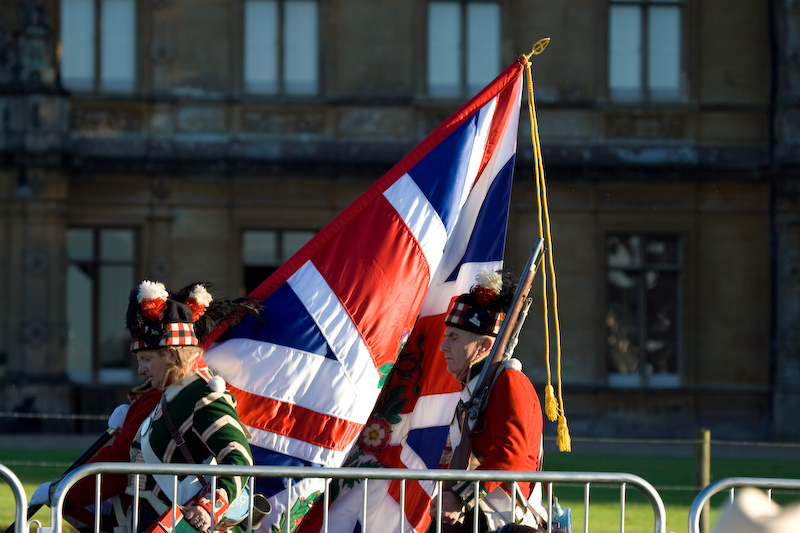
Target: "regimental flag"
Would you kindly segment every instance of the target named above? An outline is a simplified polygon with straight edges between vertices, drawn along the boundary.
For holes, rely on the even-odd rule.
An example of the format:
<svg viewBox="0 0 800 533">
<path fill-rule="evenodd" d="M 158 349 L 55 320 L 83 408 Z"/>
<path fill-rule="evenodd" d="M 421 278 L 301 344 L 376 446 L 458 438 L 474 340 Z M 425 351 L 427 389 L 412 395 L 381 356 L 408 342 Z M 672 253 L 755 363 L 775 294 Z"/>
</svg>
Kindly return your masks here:
<svg viewBox="0 0 800 533">
<path fill-rule="evenodd" d="M 225 379 L 237 399 L 240 418 L 252 433 L 251 444 L 256 464 L 297 465 L 339 467 L 345 463 L 367 465 L 373 458 L 382 465 L 412 468 L 436 468 L 458 395 L 459 384 L 447 373 L 438 349 L 443 333 L 443 317 L 451 298 L 471 288 L 478 270 L 501 268 L 515 155 L 524 58 L 519 59 L 440 126 L 265 281 L 251 295 L 264 301 L 262 321 L 250 318 L 223 334 L 205 356 L 210 367 Z M 292 508 L 288 517 L 283 483 L 265 484 L 260 479 L 256 490 L 268 496 L 274 508 L 260 529 L 288 533 L 287 517 L 293 529 L 323 489 L 321 480 L 305 480 L 292 485 Z M 417 484 L 410 488 L 414 501 L 408 515 L 417 529 L 420 515 L 426 511 L 432 486 Z M 374 509 L 393 513 L 399 526 L 398 487 L 388 483 Z M 375 416 L 370 418 L 381 390 L 396 362 L 397 366 Z M 352 531 L 356 524 L 341 513 L 343 521 L 330 531 Z M 347 509 L 345 493 L 340 494 L 338 509 Z M 381 518 L 384 532 L 390 523 Z"/>
</svg>

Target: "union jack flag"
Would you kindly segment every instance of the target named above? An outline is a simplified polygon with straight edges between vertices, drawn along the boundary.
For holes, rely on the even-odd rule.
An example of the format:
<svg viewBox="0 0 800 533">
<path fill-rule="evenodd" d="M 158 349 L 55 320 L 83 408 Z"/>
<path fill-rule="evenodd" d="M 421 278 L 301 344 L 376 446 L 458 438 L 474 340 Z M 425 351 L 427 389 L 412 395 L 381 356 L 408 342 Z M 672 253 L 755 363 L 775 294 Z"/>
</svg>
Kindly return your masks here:
<svg viewBox="0 0 800 533">
<path fill-rule="evenodd" d="M 438 349 L 444 328 L 443 319 L 452 298 L 469 290 L 479 269 L 497 270 L 502 265 L 516 146 L 524 57 L 513 64 L 433 132 L 250 294 L 263 301 L 262 322 L 251 318 L 225 333 L 205 357 L 210 367 L 225 379 L 238 401 L 239 415 L 252 434 L 251 444 L 256 464 L 327 466 L 376 462 L 388 467 L 437 468 L 460 387 L 448 373 Z M 261 530 L 289 532 L 298 523 L 322 488 L 320 480 L 306 480 L 293 485 L 293 505 L 288 517 L 283 483 L 256 487 L 270 499 L 274 507 Z M 406 523 L 419 531 L 424 530 L 432 486 L 417 483 L 408 488 Z M 386 524 L 399 522 L 399 488 L 388 482 L 372 508 L 386 532 Z M 350 515 L 346 492 L 340 492 L 331 510 L 332 531 L 354 531 L 360 517 Z M 388 379 L 389 383 L 374 414 L 373 409 Z"/>
</svg>

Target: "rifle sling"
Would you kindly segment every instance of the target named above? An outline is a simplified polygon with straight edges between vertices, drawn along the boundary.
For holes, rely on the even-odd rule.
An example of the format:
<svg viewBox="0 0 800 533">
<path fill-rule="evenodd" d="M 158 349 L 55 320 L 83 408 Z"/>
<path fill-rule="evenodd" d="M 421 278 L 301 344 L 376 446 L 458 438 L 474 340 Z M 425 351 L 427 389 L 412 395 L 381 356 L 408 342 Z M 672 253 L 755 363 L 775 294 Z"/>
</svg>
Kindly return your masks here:
<svg viewBox="0 0 800 533">
<path fill-rule="evenodd" d="M 190 453 L 183 438 L 178 431 L 170 415 L 165 394 L 161 396 L 161 406 L 162 416 L 174 442 L 183 455 L 187 462 L 187 464 L 196 464 L 196 462 Z M 205 478 L 201 475 L 197 475 L 202 485 L 206 485 Z"/>
</svg>

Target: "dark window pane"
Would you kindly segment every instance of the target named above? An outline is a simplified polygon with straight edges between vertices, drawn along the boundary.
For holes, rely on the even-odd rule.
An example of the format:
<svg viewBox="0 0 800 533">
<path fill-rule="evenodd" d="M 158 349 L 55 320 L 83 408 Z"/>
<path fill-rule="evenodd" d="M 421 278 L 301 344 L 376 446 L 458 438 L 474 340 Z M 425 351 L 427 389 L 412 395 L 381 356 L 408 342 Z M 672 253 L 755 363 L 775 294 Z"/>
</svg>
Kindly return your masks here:
<svg viewBox="0 0 800 533">
<path fill-rule="evenodd" d="M 303 246 L 314 237 L 315 232 L 311 231 L 286 231 L 283 235 L 282 261 L 284 262 L 297 252 Z"/>
<path fill-rule="evenodd" d="M 67 256 L 70 261 L 90 261 L 94 258 L 93 239 L 93 232 L 89 229 L 68 229 L 66 235 Z"/>
<path fill-rule="evenodd" d="M 93 350 L 92 342 L 94 327 L 92 303 L 94 287 L 94 280 L 82 269 L 74 265 L 69 265 L 67 269 L 66 305 L 67 327 L 66 358 L 67 373 L 71 381 L 78 383 L 91 383 L 93 374 L 92 358 Z"/>
<path fill-rule="evenodd" d="M 612 235 L 607 238 L 607 266 L 615 268 L 632 268 L 640 266 L 641 248 L 641 238 L 638 236 L 628 236 Z"/>
<path fill-rule="evenodd" d="M 250 266 L 244 268 L 245 286 L 246 293 L 249 294 L 273 273 L 277 270 L 277 267 L 270 267 Z"/>
<path fill-rule="evenodd" d="M 133 268 L 129 266 L 117 266 L 105 265 L 100 267 L 99 317 L 99 353 L 101 361 L 101 367 L 108 367 L 133 368 L 133 359 L 130 354 L 130 336 L 125 326 L 124 319 L 127 309 L 129 291 L 135 282 Z"/>
<path fill-rule="evenodd" d="M 647 237 L 644 250 L 644 261 L 646 265 L 672 265 L 677 266 L 680 264 L 679 247 L 679 237 Z"/>
<path fill-rule="evenodd" d="M 640 276 L 619 270 L 609 270 L 608 297 L 608 308 L 605 319 L 606 343 L 608 371 L 612 373 L 629 374 L 635 374 L 639 372 L 639 367 L 641 340 L 639 323 L 641 312 L 639 299 L 640 285 Z"/>
<path fill-rule="evenodd" d="M 682 242 L 679 236 L 612 234 L 606 237 L 607 289 L 607 305 L 605 319 L 605 345 L 609 385 L 616 387 L 638 386 L 671 387 L 679 386 L 679 316 Z"/>
<path fill-rule="evenodd" d="M 267 230 L 263 231 L 245 231 L 243 234 L 243 261 L 246 266 L 272 266 L 278 264 L 278 236 L 276 231 Z"/>
<path fill-rule="evenodd" d="M 677 273 L 648 271 L 645 295 L 645 319 L 646 337 L 645 350 L 646 370 L 648 374 L 674 374 L 678 372 L 677 357 L 677 321 L 678 289 L 679 277 Z"/>
<path fill-rule="evenodd" d="M 134 234 L 132 230 L 124 229 L 108 229 L 100 231 L 100 258 L 104 261 L 132 261 L 134 256 Z"/>
<path fill-rule="evenodd" d="M 67 244 L 69 263 L 67 267 L 67 297 L 66 310 L 68 335 L 66 370 L 71 380 L 78 383 L 122 383 L 128 385 L 135 381 L 134 361 L 129 352 L 130 337 L 125 326 L 125 316 L 129 292 L 135 281 L 135 231 L 130 229 L 77 228 L 67 230 Z M 99 252 L 95 256 L 95 244 Z"/>
<path fill-rule="evenodd" d="M 243 252 L 244 282 L 246 293 L 249 294 L 282 264 L 313 238 L 316 232 L 307 230 L 245 230 L 243 234 Z"/>
</svg>

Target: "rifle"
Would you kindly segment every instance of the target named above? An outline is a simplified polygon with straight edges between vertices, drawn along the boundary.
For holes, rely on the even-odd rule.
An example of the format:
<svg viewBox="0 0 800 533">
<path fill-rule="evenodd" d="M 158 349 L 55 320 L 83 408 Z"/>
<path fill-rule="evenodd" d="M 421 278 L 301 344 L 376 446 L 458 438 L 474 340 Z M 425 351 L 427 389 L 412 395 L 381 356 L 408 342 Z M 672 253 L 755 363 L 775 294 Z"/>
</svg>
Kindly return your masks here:
<svg viewBox="0 0 800 533">
<path fill-rule="evenodd" d="M 538 237 L 515 293 L 508 313 L 502 324 L 496 340 L 488 357 L 489 362 L 484 365 L 478 377 L 478 385 L 467 402 L 460 401 L 456 411 L 461 430 L 461 441 L 454 451 L 449 468 L 463 470 L 467 469 L 471 451 L 471 435 L 478 419 L 485 408 L 492 385 L 503 363 L 511 358 L 518 342 L 518 338 L 532 302 L 532 298 L 528 296 L 534 278 L 542 258 L 544 247 L 544 240 Z M 445 482 L 445 488 L 450 489 L 456 482 Z"/>
<path fill-rule="evenodd" d="M 84 464 L 101 450 L 119 430 L 118 428 L 108 428 L 85 452 L 68 467 L 58 479 L 62 478 L 67 474 Z M 27 511 L 27 520 L 29 520 L 44 506 L 40 504 L 29 507 Z M 16 522 L 13 522 L 3 533 L 13 533 Z"/>
</svg>

